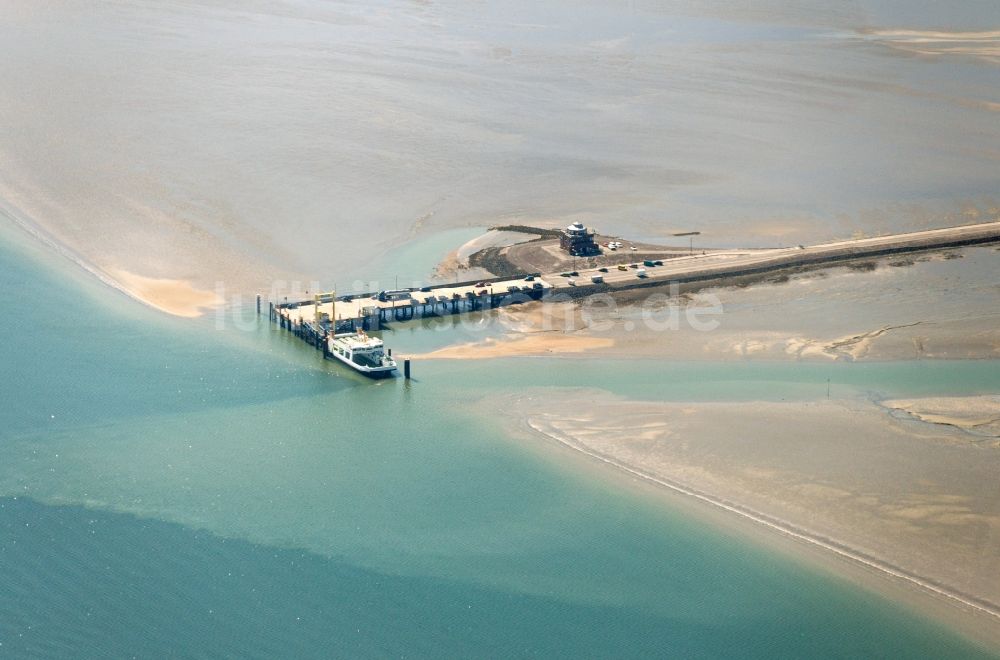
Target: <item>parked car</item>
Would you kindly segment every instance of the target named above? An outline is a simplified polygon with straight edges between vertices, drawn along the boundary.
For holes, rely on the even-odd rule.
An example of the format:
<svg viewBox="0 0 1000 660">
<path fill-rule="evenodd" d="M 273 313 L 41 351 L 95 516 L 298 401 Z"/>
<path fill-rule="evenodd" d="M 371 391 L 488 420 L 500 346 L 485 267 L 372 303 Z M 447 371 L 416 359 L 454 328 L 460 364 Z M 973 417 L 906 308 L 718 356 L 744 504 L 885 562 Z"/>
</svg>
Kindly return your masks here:
<svg viewBox="0 0 1000 660">
<path fill-rule="evenodd" d="M 513 293 L 520 291 L 520 287 L 515 285 L 513 285 L 507 287 L 507 291 Z"/>
<path fill-rule="evenodd" d="M 477 282 L 474 286 L 476 288 L 484 288 L 488 285 L 484 282 L 480 281 L 481 282 Z"/>
<path fill-rule="evenodd" d="M 524 278 L 524 281 L 529 282 L 531 282 L 535 280 L 535 277 L 531 275 L 529 275 Z"/>
<path fill-rule="evenodd" d="M 604 280 L 603 276 L 599 275 L 595 275 L 591 277 L 591 282 L 597 284 L 602 283 Z"/>
</svg>

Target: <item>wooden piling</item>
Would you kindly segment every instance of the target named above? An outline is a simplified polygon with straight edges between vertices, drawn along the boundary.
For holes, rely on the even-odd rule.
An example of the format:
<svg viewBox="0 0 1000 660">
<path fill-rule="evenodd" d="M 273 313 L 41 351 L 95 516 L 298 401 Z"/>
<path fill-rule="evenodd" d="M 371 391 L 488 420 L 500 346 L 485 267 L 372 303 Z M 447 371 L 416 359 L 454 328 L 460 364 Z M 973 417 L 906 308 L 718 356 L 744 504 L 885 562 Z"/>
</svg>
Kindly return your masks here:
<svg viewBox="0 0 1000 660">
<path fill-rule="evenodd" d="M 404 359 L 404 379 L 411 379 L 410 359 Z"/>
<path fill-rule="evenodd" d="M 260 294 L 256 294 L 256 312 L 259 317 L 261 313 L 261 298 Z"/>
</svg>

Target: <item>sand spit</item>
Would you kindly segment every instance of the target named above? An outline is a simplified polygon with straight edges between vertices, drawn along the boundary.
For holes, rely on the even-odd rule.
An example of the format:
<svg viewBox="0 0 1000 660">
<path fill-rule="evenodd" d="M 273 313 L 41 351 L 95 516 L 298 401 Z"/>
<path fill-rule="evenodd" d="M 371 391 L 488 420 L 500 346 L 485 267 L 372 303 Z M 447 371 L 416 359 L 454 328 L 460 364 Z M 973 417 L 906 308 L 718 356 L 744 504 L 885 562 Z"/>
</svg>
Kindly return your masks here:
<svg viewBox="0 0 1000 660">
<path fill-rule="evenodd" d="M 149 306 L 172 315 L 188 318 L 199 317 L 206 311 L 222 303 L 214 292 L 198 289 L 193 286 L 190 281 L 182 280 L 145 277 L 122 270 L 112 270 L 111 274 L 121 284 L 121 289 Z"/>
<path fill-rule="evenodd" d="M 496 250 L 502 250 L 510 246 L 540 238 L 540 236 L 513 231 L 501 230 L 491 228 L 484 233 L 468 241 L 448 254 L 435 268 L 432 276 L 434 280 L 445 282 L 456 278 L 461 280 L 484 279 L 498 275 L 477 263 L 472 263 L 470 258 L 477 257 L 485 252 Z"/>
<path fill-rule="evenodd" d="M 579 354 L 612 347 L 615 343 L 611 338 L 561 334 L 552 332 L 521 335 L 511 335 L 499 340 L 489 338 L 479 342 L 461 344 L 447 347 L 413 357 L 419 359 L 481 359 L 522 356 L 534 356 L 558 354 Z"/>
<path fill-rule="evenodd" d="M 869 401 L 708 403 L 630 402 L 603 392 L 586 392 L 587 408 L 581 411 L 579 390 L 541 397 L 518 396 L 509 407 L 535 432 L 635 476 L 889 576 L 976 614 L 1000 634 L 1000 500 L 997 496 L 996 474 L 1000 473 L 1000 448 L 970 442 L 956 429 L 897 419 Z"/>
<path fill-rule="evenodd" d="M 976 31 L 962 32 L 940 31 L 900 30 L 876 30 L 864 33 L 868 37 L 897 50 L 923 56 L 959 55 L 977 58 L 994 63 L 1000 63 L 1000 31 Z"/>
<path fill-rule="evenodd" d="M 504 327 L 505 333 L 498 337 L 488 337 L 481 341 L 452 345 L 428 353 L 411 356 L 417 359 L 479 359 L 530 356 L 550 356 L 555 354 L 592 355 L 608 355 L 616 345 L 616 337 L 589 332 L 582 320 L 580 307 L 571 302 L 553 303 L 531 303 L 498 309 L 493 319 Z"/>
<path fill-rule="evenodd" d="M 880 403 L 886 408 L 905 412 L 915 418 L 928 423 L 952 426 L 973 435 L 988 438 L 1000 438 L 1000 395 L 966 397 L 935 397 L 929 398 L 888 400 Z M 994 443 L 999 449 L 1000 443 Z"/>
</svg>

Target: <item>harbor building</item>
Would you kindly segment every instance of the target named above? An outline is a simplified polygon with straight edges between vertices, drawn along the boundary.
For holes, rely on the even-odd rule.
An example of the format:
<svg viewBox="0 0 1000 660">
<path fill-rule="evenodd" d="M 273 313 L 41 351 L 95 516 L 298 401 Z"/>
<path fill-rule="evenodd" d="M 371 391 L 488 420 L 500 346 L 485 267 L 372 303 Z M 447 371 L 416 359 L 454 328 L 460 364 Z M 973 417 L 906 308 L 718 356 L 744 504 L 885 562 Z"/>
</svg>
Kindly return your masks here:
<svg viewBox="0 0 1000 660">
<path fill-rule="evenodd" d="M 574 256 L 592 256 L 600 254 L 600 249 L 595 240 L 595 232 L 586 228 L 581 222 L 574 222 L 565 228 L 560 235 L 560 248 L 565 251 Z"/>
</svg>

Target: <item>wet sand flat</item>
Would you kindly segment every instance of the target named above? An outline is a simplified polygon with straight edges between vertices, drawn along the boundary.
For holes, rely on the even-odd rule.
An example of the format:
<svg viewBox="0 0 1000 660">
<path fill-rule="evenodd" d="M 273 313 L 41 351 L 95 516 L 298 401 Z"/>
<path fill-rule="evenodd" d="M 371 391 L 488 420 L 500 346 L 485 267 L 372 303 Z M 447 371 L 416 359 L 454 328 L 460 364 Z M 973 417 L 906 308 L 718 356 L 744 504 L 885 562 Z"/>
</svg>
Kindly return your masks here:
<svg viewBox="0 0 1000 660">
<path fill-rule="evenodd" d="M 862 399 L 809 402 L 686 403 L 630 401 L 596 391 L 548 392 L 545 397 L 513 396 L 512 408 L 533 432 L 635 476 L 639 476 L 761 526 L 833 552 L 974 614 L 990 629 L 1000 634 L 1000 493 L 996 475 L 1000 473 L 1000 443 L 955 428 L 895 417 L 884 408 Z M 583 395 L 589 403 L 583 411 L 576 404 Z"/>
</svg>

